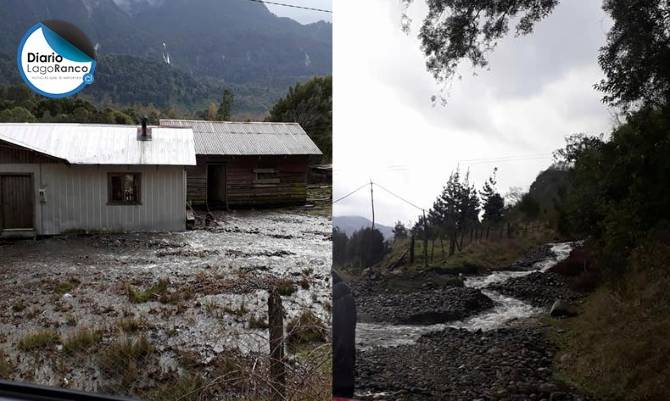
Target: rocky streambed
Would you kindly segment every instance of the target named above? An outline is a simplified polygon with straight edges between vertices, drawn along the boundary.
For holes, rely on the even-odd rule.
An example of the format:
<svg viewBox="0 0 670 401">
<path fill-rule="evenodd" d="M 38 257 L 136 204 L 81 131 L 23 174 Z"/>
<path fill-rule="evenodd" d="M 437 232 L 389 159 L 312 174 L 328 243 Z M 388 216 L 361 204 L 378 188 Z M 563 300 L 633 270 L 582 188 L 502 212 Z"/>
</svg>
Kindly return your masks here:
<svg viewBox="0 0 670 401">
<path fill-rule="evenodd" d="M 390 295 L 362 296 L 359 303 L 362 314 L 357 329 L 357 397 L 364 400 L 578 400 L 587 399 L 555 381 L 551 368 L 555 351 L 545 338 L 545 328 L 540 326 L 536 317 L 547 310 L 555 299 L 574 300 L 581 295 L 571 291 L 560 275 L 546 271 L 568 256 L 573 247 L 572 243 L 559 243 L 544 247 L 542 256 L 535 253 L 504 270 L 484 275 L 465 276 L 462 287 Z"/>
</svg>

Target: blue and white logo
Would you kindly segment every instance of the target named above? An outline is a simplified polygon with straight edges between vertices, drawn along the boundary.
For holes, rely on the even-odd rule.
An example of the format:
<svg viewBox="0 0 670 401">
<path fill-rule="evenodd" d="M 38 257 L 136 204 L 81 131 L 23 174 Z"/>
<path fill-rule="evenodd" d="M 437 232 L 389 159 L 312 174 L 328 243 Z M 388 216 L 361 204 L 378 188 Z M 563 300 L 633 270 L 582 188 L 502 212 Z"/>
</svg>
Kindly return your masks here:
<svg viewBox="0 0 670 401">
<path fill-rule="evenodd" d="M 30 28 L 23 37 L 18 48 L 17 61 L 19 71 L 26 84 L 33 90 L 42 95 L 53 98 L 60 98 L 76 94 L 86 86 L 94 82 L 93 76 L 96 64 L 95 57 L 92 51 L 77 46 L 60 34 L 57 30 L 64 32 L 70 38 L 75 38 L 80 43 L 90 43 L 83 33 L 71 24 L 56 20 L 51 26 L 45 21 L 37 24 Z"/>
</svg>

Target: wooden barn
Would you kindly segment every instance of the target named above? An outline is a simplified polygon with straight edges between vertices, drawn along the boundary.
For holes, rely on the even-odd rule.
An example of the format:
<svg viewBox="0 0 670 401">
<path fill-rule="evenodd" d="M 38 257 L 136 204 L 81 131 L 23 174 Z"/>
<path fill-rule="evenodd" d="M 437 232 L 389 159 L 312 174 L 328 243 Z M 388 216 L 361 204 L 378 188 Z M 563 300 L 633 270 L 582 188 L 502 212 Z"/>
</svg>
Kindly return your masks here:
<svg viewBox="0 0 670 401">
<path fill-rule="evenodd" d="M 304 204 L 306 200 L 308 165 L 321 157 L 321 152 L 298 123 L 196 121 L 192 120 L 171 120 L 161 119 L 160 127 L 183 128 L 191 128 L 194 136 L 197 166 L 187 168 L 187 198 L 192 205 L 219 208 L 254 206 Z"/>
<path fill-rule="evenodd" d="M 0 236 L 22 236 L 51 235 L 72 232 L 178 231 L 186 229 L 186 166 L 195 166 L 195 154 L 192 130 L 151 127 L 81 124 L 18 124 L 0 124 Z"/>
</svg>

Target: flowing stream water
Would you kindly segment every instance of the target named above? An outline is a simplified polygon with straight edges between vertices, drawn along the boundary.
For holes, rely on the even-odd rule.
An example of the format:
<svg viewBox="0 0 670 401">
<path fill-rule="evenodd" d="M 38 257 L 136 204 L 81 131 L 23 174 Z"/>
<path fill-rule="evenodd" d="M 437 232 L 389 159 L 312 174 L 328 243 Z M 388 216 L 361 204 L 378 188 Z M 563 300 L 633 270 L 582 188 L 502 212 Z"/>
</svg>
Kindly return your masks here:
<svg viewBox="0 0 670 401">
<path fill-rule="evenodd" d="M 537 271 L 543 272 L 569 256 L 574 244 L 570 242 L 550 244 L 552 255 L 534 264 L 532 269 L 521 271 L 498 271 L 487 275 L 467 277 L 464 282 L 465 286 L 479 289 L 496 303 L 494 307 L 464 320 L 432 325 L 396 325 L 381 323 L 358 323 L 356 330 L 356 341 L 358 349 L 368 349 L 376 346 L 387 347 L 413 343 L 422 335 L 430 332 L 442 330 L 447 327 L 463 328 L 472 331 L 480 330 L 485 331 L 498 328 L 513 320 L 527 318 L 542 312 L 541 308 L 534 307 L 520 300 L 486 289 L 490 284 L 506 282 L 509 278 L 524 276 Z"/>
</svg>

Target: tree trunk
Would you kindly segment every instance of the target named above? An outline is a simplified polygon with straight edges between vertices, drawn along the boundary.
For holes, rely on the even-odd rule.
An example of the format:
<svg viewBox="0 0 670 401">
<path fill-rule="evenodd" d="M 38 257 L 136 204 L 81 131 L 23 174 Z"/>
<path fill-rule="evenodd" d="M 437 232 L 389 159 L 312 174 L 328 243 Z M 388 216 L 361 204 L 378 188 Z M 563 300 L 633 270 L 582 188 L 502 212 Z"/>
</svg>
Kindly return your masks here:
<svg viewBox="0 0 670 401">
<path fill-rule="evenodd" d="M 410 255 L 410 265 L 414 265 L 415 239 L 414 235 L 412 235 L 410 241 L 410 251 L 409 249 Z"/>
</svg>

